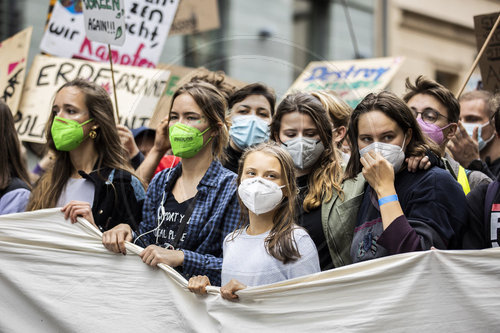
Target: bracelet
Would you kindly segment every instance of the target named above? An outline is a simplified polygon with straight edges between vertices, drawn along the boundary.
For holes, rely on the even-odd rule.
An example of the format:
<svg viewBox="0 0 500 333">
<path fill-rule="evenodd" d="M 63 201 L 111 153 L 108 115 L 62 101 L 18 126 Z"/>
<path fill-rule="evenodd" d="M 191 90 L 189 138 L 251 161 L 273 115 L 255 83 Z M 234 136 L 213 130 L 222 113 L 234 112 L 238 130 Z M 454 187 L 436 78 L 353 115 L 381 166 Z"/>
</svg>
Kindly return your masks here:
<svg viewBox="0 0 500 333">
<path fill-rule="evenodd" d="M 387 203 L 393 202 L 394 201 L 398 201 L 398 197 L 395 193 L 394 195 L 391 195 L 383 197 L 379 199 L 378 198 L 379 207 Z"/>
</svg>

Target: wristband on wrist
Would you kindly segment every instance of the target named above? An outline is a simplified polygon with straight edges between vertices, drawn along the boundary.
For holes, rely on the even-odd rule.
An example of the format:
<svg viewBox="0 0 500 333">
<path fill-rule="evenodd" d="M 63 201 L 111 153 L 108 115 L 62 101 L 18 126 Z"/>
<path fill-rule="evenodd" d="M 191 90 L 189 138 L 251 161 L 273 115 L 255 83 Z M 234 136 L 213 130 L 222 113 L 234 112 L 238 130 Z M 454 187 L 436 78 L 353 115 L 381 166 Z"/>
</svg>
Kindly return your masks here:
<svg viewBox="0 0 500 333">
<path fill-rule="evenodd" d="M 393 202 L 394 201 L 398 201 L 398 197 L 395 193 L 394 195 L 391 195 L 383 197 L 379 199 L 378 198 L 379 207 L 387 203 Z"/>
</svg>

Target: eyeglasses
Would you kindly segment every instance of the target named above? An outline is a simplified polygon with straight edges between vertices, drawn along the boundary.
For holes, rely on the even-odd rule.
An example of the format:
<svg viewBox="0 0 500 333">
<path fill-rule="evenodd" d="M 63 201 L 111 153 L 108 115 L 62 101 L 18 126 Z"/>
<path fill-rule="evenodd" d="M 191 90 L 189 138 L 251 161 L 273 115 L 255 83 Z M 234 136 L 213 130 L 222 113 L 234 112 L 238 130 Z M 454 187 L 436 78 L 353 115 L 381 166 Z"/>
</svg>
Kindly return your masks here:
<svg viewBox="0 0 500 333">
<path fill-rule="evenodd" d="M 436 111 L 431 109 L 427 109 L 423 111 L 419 112 L 418 112 L 413 109 L 411 111 L 415 118 L 417 118 L 420 114 L 422 119 L 425 123 L 431 124 L 435 123 L 439 117 L 443 117 L 449 121 L 451 121 L 450 119 Z"/>
</svg>

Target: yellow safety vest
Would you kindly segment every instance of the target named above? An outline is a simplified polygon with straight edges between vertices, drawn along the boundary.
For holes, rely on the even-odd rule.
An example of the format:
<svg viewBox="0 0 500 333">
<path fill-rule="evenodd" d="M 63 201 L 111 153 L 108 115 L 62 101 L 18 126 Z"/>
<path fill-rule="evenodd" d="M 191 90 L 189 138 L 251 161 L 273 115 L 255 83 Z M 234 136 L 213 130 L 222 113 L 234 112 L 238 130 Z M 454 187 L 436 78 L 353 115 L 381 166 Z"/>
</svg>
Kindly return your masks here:
<svg viewBox="0 0 500 333">
<path fill-rule="evenodd" d="M 462 187 L 465 194 L 466 196 L 470 191 L 470 187 L 465 169 L 461 166 L 459 166 L 457 180 L 460 184 Z"/>
</svg>

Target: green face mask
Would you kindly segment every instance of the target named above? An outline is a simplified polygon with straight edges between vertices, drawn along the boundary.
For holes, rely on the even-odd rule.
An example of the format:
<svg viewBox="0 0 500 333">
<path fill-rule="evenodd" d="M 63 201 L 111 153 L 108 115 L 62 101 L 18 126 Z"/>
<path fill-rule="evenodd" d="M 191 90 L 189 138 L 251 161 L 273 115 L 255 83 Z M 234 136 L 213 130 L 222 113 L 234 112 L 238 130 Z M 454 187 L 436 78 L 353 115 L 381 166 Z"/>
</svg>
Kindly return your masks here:
<svg viewBox="0 0 500 333">
<path fill-rule="evenodd" d="M 51 133 L 56 149 L 60 151 L 70 151 L 78 147 L 85 138 L 82 126 L 94 120 L 90 119 L 81 124 L 77 121 L 56 116 L 53 121 L 51 128 Z"/>
<path fill-rule="evenodd" d="M 183 158 L 190 158 L 196 155 L 204 146 L 210 142 L 211 138 L 204 144 L 203 136 L 210 128 L 209 126 L 205 131 L 201 132 L 196 128 L 181 123 L 177 123 L 169 128 L 169 136 L 173 153 L 176 156 Z"/>
</svg>

